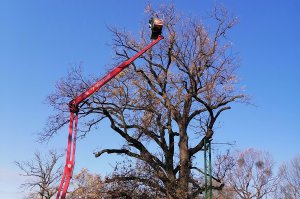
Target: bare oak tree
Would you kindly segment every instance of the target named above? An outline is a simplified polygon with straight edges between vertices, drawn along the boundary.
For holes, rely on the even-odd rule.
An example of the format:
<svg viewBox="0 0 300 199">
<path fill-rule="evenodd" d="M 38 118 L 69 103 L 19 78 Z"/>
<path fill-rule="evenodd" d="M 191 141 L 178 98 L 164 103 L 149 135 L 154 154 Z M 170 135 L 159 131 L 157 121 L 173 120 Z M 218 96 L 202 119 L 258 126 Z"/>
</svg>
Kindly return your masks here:
<svg viewBox="0 0 300 199">
<path fill-rule="evenodd" d="M 245 98 L 235 87 L 237 80 L 235 73 L 237 67 L 235 54 L 232 53 L 231 43 L 227 38 L 227 32 L 236 24 L 236 19 L 231 17 L 224 8 L 217 7 L 207 19 L 206 24 L 201 19 L 177 14 L 173 5 L 162 6 L 156 12 L 149 4 L 146 8 L 147 19 L 151 16 L 157 16 L 163 18 L 164 22 L 163 34 L 165 39 L 138 59 L 127 69 L 106 85 L 96 94 L 82 104 L 79 114 L 80 118 L 85 121 L 79 128 L 84 135 L 103 121 L 109 122 L 112 129 L 125 140 L 122 148 L 104 149 L 94 154 L 97 158 L 104 154 L 120 154 L 141 161 L 153 172 L 154 181 L 142 175 L 120 175 L 110 178 L 110 183 L 122 181 L 133 181 L 142 184 L 150 189 L 159 190 L 162 196 L 170 199 L 181 198 L 179 199 L 195 198 L 201 194 L 203 187 L 193 176 L 196 161 L 195 156 L 203 149 L 204 139 L 209 139 L 213 136 L 216 123 L 223 112 L 230 109 L 230 104 L 237 101 L 241 101 Z M 75 69 L 64 79 L 58 82 L 55 92 L 48 97 L 50 104 L 57 110 L 57 114 L 50 117 L 44 132 L 44 138 L 50 137 L 68 122 L 68 102 L 89 87 L 96 80 L 84 78 L 80 70 Z M 141 30 L 139 36 L 135 36 L 125 31 L 114 28 L 110 28 L 113 35 L 112 47 L 116 52 L 115 62 L 118 63 L 129 58 L 149 42 L 150 35 L 146 24 Z"/>
<path fill-rule="evenodd" d="M 31 161 L 16 161 L 15 164 L 19 167 L 22 172 L 20 175 L 27 177 L 26 183 L 21 184 L 21 187 L 30 191 L 28 198 L 32 198 L 49 199 L 56 194 L 59 181 L 61 177 L 62 173 L 62 166 L 58 162 L 62 155 L 54 151 L 50 151 L 47 157 L 43 158 L 39 152 L 35 152 L 34 157 Z"/>
</svg>

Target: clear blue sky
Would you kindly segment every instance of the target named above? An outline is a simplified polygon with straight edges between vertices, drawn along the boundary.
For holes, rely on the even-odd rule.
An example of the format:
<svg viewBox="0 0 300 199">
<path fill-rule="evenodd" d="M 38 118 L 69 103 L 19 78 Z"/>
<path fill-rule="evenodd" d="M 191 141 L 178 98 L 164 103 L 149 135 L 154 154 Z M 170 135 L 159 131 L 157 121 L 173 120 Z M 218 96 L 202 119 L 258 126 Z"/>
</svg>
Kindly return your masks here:
<svg viewBox="0 0 300 199">
<path fill-rule="evenodd" d="M 71 64 L 83 62 L 84 71 L 88 74 L 92 73 L 101 77 L 105 72 L 105 65 L 112 63 L 113 52 L 107 44 L 111 42 L 111 35 L 105 26 L 110 25 L 124 27 L 133 32 L 137 32 L 142 22 L 146 1 L 119 1 L 115 0 L 105 1 L 81 1 L 53 0 L 43 1 L 1 0 L 0 5 L 0 133 L 0 198 L 10 199 L 23 198 L 17 186 L 24 180 L 18 175 L 19 171 L 13 163 L 14 160 L 27 160 L 31 159 L 35 150 L 45 152 L 52 147 L 62 151 L 66 144 L 67 128 L 63 130 L 47 144 L 36 144 L 37 133 L 43 129 L 46 119 L 53 111 L 45 102 L 45 97 L 54 90 L 55 82 L 65 76 Z M 217 130 L 215 140 L 220 142 L 236 140 L 238 148 L 243 149 L 251 147 L 258 149 L 269 151 L 279 164 L 290 159 L 300 152 L 300 102 L 300 64 L 299 60 L 300 54 L 300 1 L 295 0 L 285 1 L 239 1 L 219 0 L 239 18 L 240 22 L 229 35 L 234 44 L 234 50 L 239 53 L 241 66 L 238 72 L 242 85 L 246 87 L 246 91 L 252 98 L 252 102 L 256 106 L 235 105 L 232 110 L 224 114 Z M 93 131 L 86 139 L 79 141 L 75 173 L 84 166 L 92 171 L 104 174 L 111 170 L 111 164 L 117 159 L 105 156 L 100 159 L 95 159 L 92 154 L 95 149 L 121 145 L 120 141 L 104 123 L 99 130 L 101 134 Z M 178 10 L 197 15 L 213 8 L 213 1 L 195 0 L 178 1 L 174 1 Z M 155 0 L 154 5 L 159 3 Z"/>
</svg>

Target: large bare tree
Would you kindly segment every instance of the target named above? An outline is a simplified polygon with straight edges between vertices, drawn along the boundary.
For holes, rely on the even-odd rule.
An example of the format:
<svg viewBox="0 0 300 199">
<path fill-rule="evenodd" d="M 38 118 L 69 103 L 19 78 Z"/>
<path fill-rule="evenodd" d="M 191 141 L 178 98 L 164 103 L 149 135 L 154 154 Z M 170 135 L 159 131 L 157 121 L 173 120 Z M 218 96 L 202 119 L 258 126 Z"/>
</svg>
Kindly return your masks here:
<svg viewBox="0 0 300 199">
<path fill-rule="evenodd" d="M 223 7 L 216 7 L 210 15 L 202 19 L 178 14 L 173 5 L 162 6 L 155 11 L 149 4 L 146 8 L 146 17 L 156 16 L 163 18 L 164 22 L 163 34 L 165 39 L 145 54 L 128 68 L 105 86 L 96 94 L 82 104 L 79 115 L 86 122 L 79 127 L 83 135 L 97 125 L 101 125 L 101 121 L 109 122 L 111 127 L 124 141 L 123 147 L 104 149 L 95 153 L 96 158 L 104 154 L 121 154 L 142 162 L 150 169 L 155 179 L 142 175 L 115 175 L 108 181 L 135 181 L 153 190 L 157 190 L 166 198 L 196 198 L 203 190 L 203 185 L 193 176 L 193 170 L 197 168 L 195 156 L 203 149 L 204 139 L 212 139 L 217 121 L 223 112 L 230 109 L 230 104 L 237 101 L 241 101 L 245 98 L 235 87 L 237 80 L 235 73 L 237 67 L 235 55 L 232 51 L 231 42 L 227 39 L 228 31 L 237 23 Z M 57 114 L 50 117 L 43 136 L 50 137 L 68 122 L 68 102 L 89 87 L 96 80 L 83 77 L 82 73 L 76 68 L 65 78 L 57 83 L 56 91 L 48 97 L 50 104 L 57 110 Z M 118 63 L 127 59 L 137 52 L 149 42 L 150 34 L 146 23 L 141 29 L 140 34 L 136 36 L 117 28 L 110 28 L 113 35 L 112 47 L 116 52 L 115 62 Z"/>
</svg>

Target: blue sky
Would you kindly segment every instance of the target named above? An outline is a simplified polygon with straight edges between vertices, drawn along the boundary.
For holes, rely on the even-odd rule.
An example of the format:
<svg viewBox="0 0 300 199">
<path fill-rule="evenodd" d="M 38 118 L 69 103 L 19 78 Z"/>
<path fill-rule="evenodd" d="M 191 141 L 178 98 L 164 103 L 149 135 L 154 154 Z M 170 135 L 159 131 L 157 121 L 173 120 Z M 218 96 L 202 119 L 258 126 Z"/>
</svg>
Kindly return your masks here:
<svg viewBox="0 0 300 199">
<path fill-rule="evenodd" d="M 37 133 L 43 129 L 46 119 L 54 111 L 45 102 L 46 96 L 54 90 L 55 82 L 66 75 L 71 65 L 82 62 L 85 73 L 102 76 L 105 72 L 106 65 L 112 63 L 112 57 L 114 53 L 107 44 L 111 42 L 111 35 L 107 29 L 107 25 L 122 27 L 137 33 L 144 17 L 144 7 L 147 1 L 119 1 L 115 0 L 105 1 L 71 1 L 63 0 L 41 1 L 1 0 L 0 5 L 0 121 L 0 198 L 22 198 L 18 185 L 23 181 L 13 161 L 31 159 L 35 150 L 45 152 L 49 149 L 54 148 L 62 151 L 66 145 L 67 128 L 63 130 L 47 144 L 40 144 L 36 143 Z M 215 138 L 215 142 L 236 141 L 238 149 L 252 148 L 269 151 L 279 164 L 290 159 L 300 153 L 300 102 L 300 65 L 299 59 L 300 51 L 300 16 L 299 12 L 300 2 L 295 0 L 287 1 L 238 1 L 220 0 L 240 21 L 230 34 L 234 51 L 238 53 L 240 58 L 240 67 L 238 74 L 241 83 L 251 97 L 251 102 L 255 105 L 236 104 L 233 109 L 222 116 Z M 103 124 L 97 132 L 93 132 L 85 139 L 78 143 L 77 159 L 75 172 L 84 167 L 92 171 L 104 174 L 109 172 L 116 157 L 111 157 L 104 156 L 100 159 L 95 159 L 92 153 L 95 149 L 121 145 L 120 139 L 110 131 L 107 124 Z M 194 15 L 202 15 L 204 11 L 208 11 L 213 8 L 214 1 L 194 0 L 174 1 L 177 9 Z M 154 1 L 154 6 L 160 3 Z"/>
</svg>

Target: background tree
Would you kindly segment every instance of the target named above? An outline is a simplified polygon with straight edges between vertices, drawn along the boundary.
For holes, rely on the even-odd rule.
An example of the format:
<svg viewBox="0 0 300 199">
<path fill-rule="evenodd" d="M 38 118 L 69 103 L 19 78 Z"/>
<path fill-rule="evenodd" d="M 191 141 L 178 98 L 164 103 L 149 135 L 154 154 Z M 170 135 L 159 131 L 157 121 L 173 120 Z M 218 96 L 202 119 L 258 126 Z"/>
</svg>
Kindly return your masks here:
<svg viewBox="0 0 300 199">
<path fill-rule="evenodd" d="M 276 198 L 281 199 L 293 199 L 300 198 L 300 156 L 298 155 L 288 163 L 283 164 L 280 168 L 279 170 L 280 182 L 278 189 L 277 188 Z"/>
<path fill-rule="evenodd" d="M 272 196 L 276 189 L 278 181 L 277 177 L 274 173 L 274 163 L 270 154 L 262 152 L 252 149 L 247 149 L 247 150 L 240 152 L 233 156 L 234 160 L 234 166 L 229 172 L 225 180 L 228 183 L 227 190 L 234 193 L 234 198 L 241 199 L 259 199 L 266 198 Z"/>
<path fill-rule="evenodd" d="M 137 199 L 139 198 L 144 199 L 148 199 L 157 198 L 155 199 L 165 198 L 164 190 L 160 190 L 162 186 L 157 186 L 157 184 L 161 183 L 157 177 L 156 178 L 155 172 L 150 166 L 146 164 L 142 161 L 133 161 L 128 159 L 116 165 L 113 173 L 105 179 L 106 185 L 105 190 L 107 194 L 108 198 L 128 198 L 126 199 L 132 198 Z"/>
<path fill-rule="evenodd" d="M 228 183 L 226 178 L 232 170 L 234 168 L 235 162 L 234 158 L 231 153 L 230 150 L 227 150 L 226 153 L 217 154 L 215 160 L 214 159 L 213 174 L 214 177 L 213 182 L 216 183 L 221 183 L 222 187 L 222 189 L 218 189 L 214 191 L 213 195 L 215 199 L 232 199 L 234 198 L 234 194 L 231 190 L 230 192 L 230 187 Z"/>
<path fill-rule="evenodd" d="M 119 182 L 121 177 L 123 181 L 143 184 L 154 190 L 159 190 L 164 198 L 195 198 L 203 191 L 203 185 L 199 184 L 193 173 L 196 167 L 194 156 L 203 149 L 204 139 L 209 139 L 213 136 L 216 123 L 222 113 L 231 108 L 229 104 L 245 97 L 234 88 L 237 81 L 235 73 L 236 65 L 235 56 L 232 52 L 230 43 L 227 39 L 227 32 L 235 25 L 236 20 L 230 16 L 224 8 L 216 8 L 207 19 L 206 24 L 198 18 L 192 18 L 188 16 L 179 16 L 172 5 L 163 6 L 156 11 L 149 4 L 146 8 L 147 19 L 154 15 L 164 19 L 164 27 L 163 34 L 165 39 L 145 54 L 115 79 L 111 81 L 96 94 L 82 104 L 79 114 L 81 119 L 85 119 L 85 123 L 79 125 L 84 135 L 103 120 L 110 123 L 112 129 L 124 139 L 124 147 L 111 149 L 103 149 L 94 155 L 99 158 L 102 154 L 120 154 L 139 161 L 152 171 L 154 180 L 150 183 L 147 176 L 121 174 L 110 178 L 109 183 Z M 94 79 L 85 79 L 79 69 L 75 69 L 65 79 L 58 82 L 56 91 L 48 97 L 50 104 L 58 111 L 56 115 L 50 117 L 43 136 L 50 137 L 68 122 L 68 110 L 67 103 L 90 86 Z M 120 62 L 129 58 L 149 42 L 150 35 L 147 24 L 141 29 L 139 37 L 115 28 L 110 29 L 113 35 L 113 48 L 116 52 L 115 62 Z"/>
<path fill-rule="evenodd" d="M 78 174 L 74 175 L 71 187 L 74 189 L 68 193 L 67 199 L 68 198 L 89 199 L 92 199 L 107 198 L 103 192 L 104 188 L 104 183 L 101 179 L 100 175 L 96 174 L 93 174 L 89 173 L 87 169 L 83 168 Z"/>
<path fill-rule="evenodd" d="M 59 159 L 63 156 L 54 151 L 49 151 L 48 155 L 44 159 L 39 152 L 35 152 L 34 157 L 31 161 L 16 161 L 15 164 L 19 167 L 22 172 L 21 175 L 27 177 L 27 180 L 20 186 L 23 188 L 30 191 L 27 198 L 34 198 L 49 199 L 56 194 L 59 181 L 61 177 L 62 173 L 62 165 L 59 164 Z"/>
</svg>

